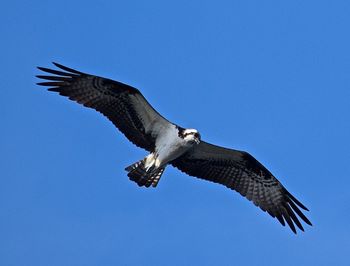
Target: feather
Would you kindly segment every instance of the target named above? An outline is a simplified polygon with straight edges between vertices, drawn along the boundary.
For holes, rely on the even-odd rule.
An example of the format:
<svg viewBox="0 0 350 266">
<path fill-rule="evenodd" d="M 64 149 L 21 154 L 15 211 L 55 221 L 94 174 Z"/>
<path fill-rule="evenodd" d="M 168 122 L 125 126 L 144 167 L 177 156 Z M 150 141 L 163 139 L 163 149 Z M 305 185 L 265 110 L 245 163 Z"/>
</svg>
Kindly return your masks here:
<svg viewBox="0 0 350 266">
<path fill-rule="evenodd" d="M 202 141 L 201 143 L 182 156 L 173 161 L 172 165 L 182 171 L 190 175 L 224 185 L 238 192 L 263 210 L 268 212 L 271 216 L 275 218 L 284 226 L 286 221 L 292 231 L 296 233 L 295 224 L 302 232 L 304 229 L 297 216 L 297 215 L 306 223 L 310 225 L 312 224 L 301 211 L 298 207 L 307 210 L 305 206 L 287 191 L 280 183 L 264 166 L 248 153 L 216 146 Z M 204 162 L 208 171 L 202 171 Z M 215 172 L 210 170 L 215 168 Z"/>
<path fill-rule="evenodd" d="M 37 83 L 41 86 L 47 86 L 49 91 L 58 92 L 60 95 L 65 96 L 72 100 L 82 104 L 87 107 L 92 108 L 100 112 L 104 115 L 134 144 L 149 151 L 154 150 L 156 137 L 160 133 L 152 129 L 165 127 L 171 124 L 157 112 L 152 107 L 137 89 L 123 83 L 100 77 L 87 74 L 62 65 L 57 63 L 52 63 L 61 70 L 55 70 L 38 66 L 38 69 L 45 72 L 56 76 L 44 75 L 37 75 L 38 78 L 47 81 Z M 152 121 L 153 128 L 148 127 Z"/>
</svg>

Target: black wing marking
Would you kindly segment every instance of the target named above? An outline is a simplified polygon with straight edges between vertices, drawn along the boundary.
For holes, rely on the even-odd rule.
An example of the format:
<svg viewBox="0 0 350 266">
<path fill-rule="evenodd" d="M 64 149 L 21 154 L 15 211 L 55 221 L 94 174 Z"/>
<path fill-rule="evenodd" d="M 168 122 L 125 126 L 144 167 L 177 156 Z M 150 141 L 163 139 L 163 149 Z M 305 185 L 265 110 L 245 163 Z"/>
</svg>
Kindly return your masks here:
<svg viewBox="0 0 350 266">
<path fill-rule="evenodd" d="M 47 86 L 49 91 L 57 92 L 62 95 L 87 107 L 95 109 L 104 115 L 134 144 L 149 151 L 154 150 L 156 136 L 161 129 L 169 125 L 169 122 L 158 113 L 147 101 L 137 89 L 123 83 L 104 78 L 83 73 L 56 63 L 52 63 L 61 70 L 56 70 L 40 67 L 37 69 L 54 75 L 38 75 L 37 77 L 48 81 L 37 83 L 38 85 Z"/>
<path fill-rule="evenodd" d="M 284 226 L 286 222 L 294 233 L 296 233 L 295 225 L 304 232 L 303 227 L 298 218 L 297 215 L 307 224 L 312 225 L 311 223 L 301 211 L 300 208 L 304 210 L 309 210 L 285 189 L 282 185 L 266 168 L 248 153 L 225 148 L 209 144 L 210 143 L 202 142 L 185 154 L 172 162 L 173 166 L 190 175 L 224 185 L 229 188 L 235 190 L 259 207 L 264 211 L 266 211 L 273 217 L 278 219 L 280 223 Z"/>
</svg>

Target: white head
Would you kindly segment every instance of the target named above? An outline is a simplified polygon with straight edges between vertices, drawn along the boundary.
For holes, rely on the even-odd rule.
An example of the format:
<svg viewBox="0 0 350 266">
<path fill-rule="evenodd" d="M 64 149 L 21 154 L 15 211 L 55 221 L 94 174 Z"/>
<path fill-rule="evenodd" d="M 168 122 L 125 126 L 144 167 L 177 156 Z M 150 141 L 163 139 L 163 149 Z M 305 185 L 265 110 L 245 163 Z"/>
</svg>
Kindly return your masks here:
<svg viewBox="0 0 350 266">
<path fill-rule="evenodd" d="M 190 142 L 192 142 L 198 144 L 200 143 L 201 138 L 199 132 L 195 129 L 185 129 L 181 132 L 181 136 L 185 141 Z"/>
</svg>

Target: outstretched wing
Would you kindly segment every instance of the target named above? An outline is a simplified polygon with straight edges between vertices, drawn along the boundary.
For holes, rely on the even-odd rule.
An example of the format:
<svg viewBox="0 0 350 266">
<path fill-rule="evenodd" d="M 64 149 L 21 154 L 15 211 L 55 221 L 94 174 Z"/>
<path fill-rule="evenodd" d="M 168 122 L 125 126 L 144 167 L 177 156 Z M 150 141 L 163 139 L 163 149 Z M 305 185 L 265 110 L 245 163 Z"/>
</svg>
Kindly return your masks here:
<svg viewBox="0 0 350 266">
<path fill-rule="evenodd" d="M 148 103 L 139 90 L 123 83 L 104 78 L 83 73 L 66 67 L 56 63 L 52 63 L 61 70 L 56 70 L 40 67 L 37 68 L 52 75 L 38 75 L 37 77 L 48 81 L 39 83 L 37 85 L 48 86 L 50 91 L 56 92 L 87 107 L 95 109 L 104 115 L 134 144 L 149 151 L 154 150 L 155 142 L 158 133 L 170 123 L 164 118 Z"/>
<path fill-rule="evenodd" d="M 201 143 L 171 163 L 173 166 L 190 175 L 221 184 L 238 192 L 263 210 L 268 212 L 271 216 L 277 218 L 284 227 L 286 221 L 293 232 L 296 233 L 295 224 L 303 231 L 303 227 L 298 219 L 297 215 L 306 223 L 310 225 L 312 224 L 301 211 L 300 209 L 309 210 L 286 190 L 278 180 L 260 163 L 249 154 L 245 152 L 229 149 L 213 145 L 202 141 Z"/>
</svg>

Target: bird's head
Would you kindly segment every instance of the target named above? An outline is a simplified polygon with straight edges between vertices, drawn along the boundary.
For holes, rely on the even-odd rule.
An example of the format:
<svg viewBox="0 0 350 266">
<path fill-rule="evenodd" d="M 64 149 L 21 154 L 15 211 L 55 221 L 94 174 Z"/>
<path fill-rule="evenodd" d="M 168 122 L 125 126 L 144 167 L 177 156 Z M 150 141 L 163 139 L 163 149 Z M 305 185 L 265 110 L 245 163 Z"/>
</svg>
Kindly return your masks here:
<svg viewBox="0 0 350 266">
<path fill-rule="evenodd" d="M 184 129 L 181 133 L 181 137 L 186 141 L 192 143 L 200 144 L 201 137 L 199 133 L 196 129 Z"/>
</svg>

